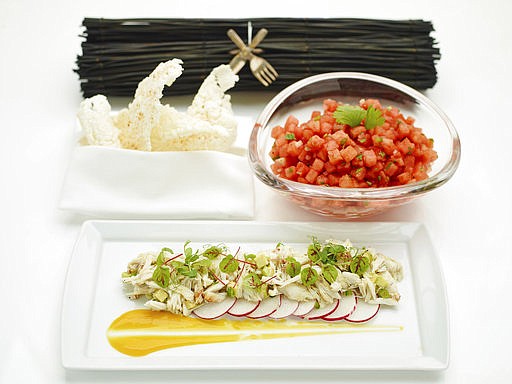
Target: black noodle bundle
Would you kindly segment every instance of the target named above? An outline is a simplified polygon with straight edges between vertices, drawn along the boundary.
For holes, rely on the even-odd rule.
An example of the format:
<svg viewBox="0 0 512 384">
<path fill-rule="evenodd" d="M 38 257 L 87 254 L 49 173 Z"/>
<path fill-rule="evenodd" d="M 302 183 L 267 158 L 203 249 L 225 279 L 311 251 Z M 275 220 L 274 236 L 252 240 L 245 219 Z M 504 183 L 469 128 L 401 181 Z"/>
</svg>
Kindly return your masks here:
<svg viewBox="0 0 512 384">
<path fill-rule="evenodd" d="M 233 91 L 249 91 L 265 89 L 276 92 L 296 81 L 314 74 L 336 71 L 348 71 L 365 72 L 392 78 L 420 90 L 431 88 L 437 82 L 436 62 L 440 57 L 440 53 L 431 34 L 434 30 L 431 22 L 420 20 L 383 20 L 336 18 L 305 18 L 206 19 L 118 19 L 85 18 L 83 22 L 84 30 L 81 55 L 77 56 L 77 69 L 84 98 L 100 93 L 109 96 L 132 96 L 139 82 L 153 70 L 159 62 L 179 57 L 184 63 L 184 73 L 164 94 L 182 95 L 195 93 L 203 79 L 218 65 L 228 63 L 234 55 L 229 52 L 236 48 L 225 33 L 232 27 L 247 43 L 249 27 L 253 29 L 253 35 L 261 28 L 269 29 L 268 35 L 258 47 L 263 50 L 259 55 L 265 58 L 279 73 L 279 78 L 266 89 L 253 76 L 247 64 L 239 73 L 240 79 Z"/>
</svg>

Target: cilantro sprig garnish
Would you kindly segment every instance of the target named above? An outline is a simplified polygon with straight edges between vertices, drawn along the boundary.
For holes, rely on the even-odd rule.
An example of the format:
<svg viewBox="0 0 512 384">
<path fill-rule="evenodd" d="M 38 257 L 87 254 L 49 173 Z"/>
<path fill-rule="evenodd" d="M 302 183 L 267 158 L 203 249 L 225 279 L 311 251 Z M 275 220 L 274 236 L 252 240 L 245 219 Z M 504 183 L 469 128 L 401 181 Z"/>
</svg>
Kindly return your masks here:
<svg viewBox="0 0 512 384">
<path fill-rule="evenodd" d="M 357 106 L 347 105 L 339 105 L 333 114 L 333 116 L 336 120 L 338 124 L 342 124 L 347 125 L 354 127 L 360 125 L 363 119 L 365 119 L 367 112 L 362 108 Z"/>
<path fill-rule="evenodd" d="M 368 130 L 375 128 L 376 126 L 380 126 L 384 124 L 385 123 L 385 119 L 382 115 L 381 111 L 377 109 L 375 109 L 371 104 L 366 111 L 365 126 Z"/>
<path fill-rule="evenodd" d="M 371 105 L 366 110 L 358 106 L 346 105 L 339 105 L 333 115 L 333 116 L 338 124 L 348 125 L 352 127 L 360 126 L 364 119 L 364 125 L 367 130 L 370 130 L 385 123 L 385 119 L 382 115 L 382 112 Z"/>
</svg>

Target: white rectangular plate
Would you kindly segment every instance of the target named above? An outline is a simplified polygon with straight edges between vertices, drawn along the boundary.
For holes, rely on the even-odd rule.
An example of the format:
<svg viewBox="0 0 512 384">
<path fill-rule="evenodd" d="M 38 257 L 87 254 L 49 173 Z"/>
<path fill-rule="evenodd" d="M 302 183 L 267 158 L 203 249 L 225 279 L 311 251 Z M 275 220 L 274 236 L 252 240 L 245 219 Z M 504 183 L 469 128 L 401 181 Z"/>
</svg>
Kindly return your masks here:
<svg viewBox="0 0 512 384">
<path fill-rule="evenodd" d="M 203 221 L 86 221 L 83 226 L 70 261 L 63 302 L 62 323 L 62 359 L 64 367 L 71 369 L 164 370 L 189 369 L 317 369 L 349 370 L 439 370 L 447 368 L 449 356 L 449 330 L 447 301 L 443 276 L 427 231 L 421 223 L 330 223 Z M 129 261 L 143 251 L 158 250 L 165 246 L 179 250 L 185 241 L 190 240 L 192 246 L 223 243 L 229 246 L 255 251 L 273 248 L 279 242 L 296 247 L 306 247 L 312 235 L 322 240 L 329 238 L 342 240 L 349 239 L 356 245 L 371 247 L 401 262 L 404 268 L 404 278 L 399 287 L 402 297 L 398 307 L 384 307 L 372 321 L 373 325 L 398 326 L 400 330 L 392 332 L 360 332 L 267 340 L 258 340 L 189 346 L 164 350 L 142 357 L 130 357 L 117 352 L 108 343 L 106 332 L 111 322 L 124 312 L 140 307 L 140 303 L 133 302 L 124 296 L 120 276 Z"/>
</svg>

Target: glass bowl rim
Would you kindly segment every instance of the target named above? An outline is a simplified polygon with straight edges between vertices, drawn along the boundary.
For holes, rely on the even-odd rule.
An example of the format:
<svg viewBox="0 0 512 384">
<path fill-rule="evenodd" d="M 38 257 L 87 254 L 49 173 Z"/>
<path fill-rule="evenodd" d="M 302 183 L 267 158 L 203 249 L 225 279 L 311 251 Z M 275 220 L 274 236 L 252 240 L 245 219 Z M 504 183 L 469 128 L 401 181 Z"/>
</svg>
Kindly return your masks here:
<svg viewBox="0 0 512 384">
<path fill-rule="evenodd" d="M 262 182 L 283 192 L 289 191 L 305 197 L 313 197 L 331 199 L 375 200 L 385 200 L 408 197 L 425 193 L 444 184 L 452 177 L 459 165 L 461 154 L 460 138 L 453 124 L 443 110 L 427 97 L 415 89 L 400 82 L 381 76 L 359 72 L 328 72 L 307 77 L 292 84 L 283 89 L 270 100 L 255 121 L 250 137 L 248 157 L 250 165 L 256 175 Z M 272 115 L 285 100 L 295 92 L 316 82 L 334 79 L 357 79 L 376 83 L 390 87 L 402 92 L 413 98 L 442 120 L 452 140 L 452 144 L 448 160 L 437 173 L 422 181 L 398 186 L 369 188 L 349 188 L 322 186 L 302 183 L 281 178 L 267 169 L 258 155 L 258 134 L 268 123 Z"/>
</svg>

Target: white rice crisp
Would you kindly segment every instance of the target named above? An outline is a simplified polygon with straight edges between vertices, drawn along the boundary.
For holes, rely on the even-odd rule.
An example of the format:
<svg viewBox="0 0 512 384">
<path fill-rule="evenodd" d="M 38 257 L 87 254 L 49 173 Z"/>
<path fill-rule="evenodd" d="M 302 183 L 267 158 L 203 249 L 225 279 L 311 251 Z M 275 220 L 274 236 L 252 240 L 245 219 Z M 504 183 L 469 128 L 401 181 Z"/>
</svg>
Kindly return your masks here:
<svg viewBox="0 0 512 384">
<path fill-rule="evenodd" d="M 167 104 L 160 104 L 164 87 L 172 85 L 183 72 L 181 59 L 173 59 L 159 64 L 151 74 L 140 82 L 132 102 L 116 116 L 112 118 L 110 104 L 105 96 L 99 95 L 86 99 L 81 103 L 78 117 L 83 130 L 83 141 L 87 144 L 147 151 L 176 151 L 209 150 L 223 151 L 229 148 L 236 139 L 237 124 L 232 111 L 229 95 L 224 93 L 234 86 L 239 78 L 228 65 L 221 65 L 213 69 L 200 87 L 192 103 L 184 113 Z"/>
</svg>

